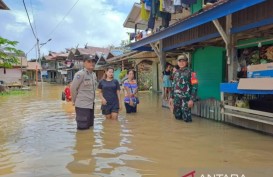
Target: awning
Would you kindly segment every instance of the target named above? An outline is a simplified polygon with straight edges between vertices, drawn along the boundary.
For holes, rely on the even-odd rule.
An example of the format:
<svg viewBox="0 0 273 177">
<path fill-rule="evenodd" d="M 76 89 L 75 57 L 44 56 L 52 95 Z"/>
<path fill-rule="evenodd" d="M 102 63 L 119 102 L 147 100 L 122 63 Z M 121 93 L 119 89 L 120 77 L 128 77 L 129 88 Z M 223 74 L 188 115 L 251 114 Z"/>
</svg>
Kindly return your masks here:
<svg viewBox="0 0 273 177">
<path fill-rule="evenodd" d="M 107 62 L 108 64 L 115 63 L 122 60 L 122 59 L 127 58 L 139 52 L 135 51 L 130 51 L 132 52 L 125 53 L 125 54 L 114 57 L 111 58 L 107 60 Z"/>
<path fill-rule="evenodd" d="M 134 29 L 136 24 L 137 24 L 137 29 L 141 29 L 143 30 L 147 29 L 147 24 L 148 22 L 144 20 L 142 20 L 139 18 L 141 11 L 141 4 L 137 3 L 135 3 L 132 8 L 123 25 L 125 28 L 129 28 Z"/>
<path fill-rule="evenodd" d="M 153 35 L 136 42 L 129 45 L 131 49 L 131 50 L 135 50 L 142 51 L 142 47 L 149 44 L 174 35 L 185 31 L 204 24 L 212 21 L 239 11 L 245 9 L 249 7 L 265 1 L 266 0 L 223 0 L 218 3 L 214 6 L 209 9 L 205 10 L 202 12 L 195 14 L 192 15 L 180 22 L 169 27 L 164 30 L 157 33 Z"/>
<path fill-rule="evenodd" d="M 1 0 L 0 1 L 0 9 L 7 10 L 9 10 L 9 7 Z"/>
<path fill-rule="evenodd" d="M 132 51 L 119 56 L 113 57 L 107 60 L 107 64 L 102 65 L 98 65 L 96 66 L 96 70 L 97 70 L 108 67 L 109 66 L 115 65 L 122 62 L 123 61 L 127 61 L 131 59 L 138 60 L 156 60 L 158 59 L 157 55 L 153 52 L 149 52 L 145 51 L 141 52 L 137 51 Z"/>
</svg>

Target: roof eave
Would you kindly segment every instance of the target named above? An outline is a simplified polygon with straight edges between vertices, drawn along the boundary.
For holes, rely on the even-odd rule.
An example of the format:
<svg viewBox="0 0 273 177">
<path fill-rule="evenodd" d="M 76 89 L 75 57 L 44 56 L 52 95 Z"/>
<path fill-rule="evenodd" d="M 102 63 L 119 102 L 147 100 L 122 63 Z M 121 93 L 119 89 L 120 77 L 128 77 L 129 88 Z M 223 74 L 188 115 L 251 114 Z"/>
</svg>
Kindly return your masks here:
<svg viewBox="0 0 273 177">
<path fill-rule="evenodd" d="M 138 3 L 134 3 L 133 7 L 132 7 L 130 12 L 123 24 L 123 27 L 127 28 L 131 28 L 125 25 L 127 24 L 128 23 L 129 23 L 130 16 L 134 14 L 134 10 L 137 6 L 137 8 L 141 8 L 141 5 Z"/>
<path fill-rule="evenodd" d="M 5 10 L 10 10 L 8 6 L 1 0 L 0 1 L 0 9 Z"/>
<path fill-rule="evenodd" d="M 164 30 L 157 33 L 153 35 L 131 44 L 129 46 L 131 50 L 137 50 L 142 47 L 146 45 L 163 39 L 185 31 L 201 25 L 211 21 L 222 17 L 236 12 L 257 4 L 264 2 L 266 0 L 250 0 L 246 1 L 236 0 L 229 0 L 229 1 L 222 3 L 219 5 L 211 9 L 209 9 L 199 14 L 190 16 L 190 17 L 176 24 L 169 27 Z"/>
</svg>

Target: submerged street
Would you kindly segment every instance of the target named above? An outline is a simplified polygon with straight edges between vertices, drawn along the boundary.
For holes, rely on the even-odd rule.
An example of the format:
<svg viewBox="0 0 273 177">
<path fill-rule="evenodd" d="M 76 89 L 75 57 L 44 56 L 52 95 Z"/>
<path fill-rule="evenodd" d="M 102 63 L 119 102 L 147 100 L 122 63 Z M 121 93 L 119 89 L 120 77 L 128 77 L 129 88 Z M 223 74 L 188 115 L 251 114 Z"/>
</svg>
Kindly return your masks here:
<svg viewBox="0 0 273 177">
<path fill-rule="evenodd" d="M 123 109 L 118 121 L 110 120 L 105 120 L 100 111 L 100 101 L 96 102 L 96 116 L 94 129 L 79 132 L 76 128 L 74 108 L 71 103 L 62 102 L 60 97 L 63 86 L 45 84 L 42 90 L 41 85 L 37 91 L 35 87 L 24 95 L 0 96 L 0 175 L 11 177 L 27 177 L 32 176 L 36 177 L 52 176 L 61 177 L 70 176 L 85 177 L 101 176 L 105 177 L 120 176 L 136 177 L 145 176 L 157 176 L 162 177 L 181 176 L 181 169 L 185 168 L 194 170 L 200 168 L 223 168 L 250 169 L 253 176 L 263 176 L 261 171 L 268 175 L 265 171 L 273 166 L 273 144 L 272 137 L 251 131 L 200 118 L 194 118 L 192 123 L 188 124 L 174 119 L 168 109 L 162 108 L 159 95 L 146 92 L 140 95 L 141 102 L 138 113 L 126 116 Z"/>
</svg>

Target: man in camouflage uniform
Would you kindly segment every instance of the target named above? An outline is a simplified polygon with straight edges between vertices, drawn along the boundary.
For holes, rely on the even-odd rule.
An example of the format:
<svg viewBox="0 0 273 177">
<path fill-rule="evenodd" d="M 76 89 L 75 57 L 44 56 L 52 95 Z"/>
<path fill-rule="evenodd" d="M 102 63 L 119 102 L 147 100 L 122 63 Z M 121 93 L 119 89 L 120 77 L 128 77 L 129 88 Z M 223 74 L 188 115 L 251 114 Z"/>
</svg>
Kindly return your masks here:
<svg viewBox="0 0 273 177">
<path fill-rule="evenodd" d="M 191 109 L 193 106 L 193 102 L 195 101 L 197 92 L 197 85 L 192 85 L 191 81 L 192 77 L 192 72 L 190 68 L 188 68 L 188 59 L 186 55 L 179 55 L 177 59 L 179 69 L 174 72 L 173 75 L 173 79 L 171 92 L 171 96 L 169 102 L 170 105 L 173 109 L 173 113 L 176 119 L 180 119 L 185 121 L 186 122 L 192 122 L 191 113 Z"/>
</svg>

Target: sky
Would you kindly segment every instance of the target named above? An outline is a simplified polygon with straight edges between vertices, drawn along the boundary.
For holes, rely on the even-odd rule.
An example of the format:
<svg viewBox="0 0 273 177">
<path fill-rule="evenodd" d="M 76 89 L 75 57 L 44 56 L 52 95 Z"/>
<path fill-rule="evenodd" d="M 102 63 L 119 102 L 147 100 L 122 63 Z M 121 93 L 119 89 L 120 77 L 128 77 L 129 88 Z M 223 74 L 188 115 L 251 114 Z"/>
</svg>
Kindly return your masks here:
<svg viewBox="0 0 273 177">
<path fill-rule="evenodd" d="M 41 48 L 41 55 L 47 55 L 49 51 L 53 51 L 58 52 L 65 51 L 65 48 L 70 48 L 78 46 L 83 47 L 87 44 L 88 46 L 105 47 L 112 45 L 118 46 L 122 40 L 128 39 L 127 32 L 133 30 L 124 28 L 123 24 L 127 17 L 134 3 L 140 1 L 136 0 L 80 0 L 65 19 L 62 21 L 65 15 L 72 7 L 77 0 L 25 0 L 26 5 L 36 34 L 39 39 L 40 43 L 44 43 L 49 39 L 53 39 Z M 36 58 L 37 54 L 36 50 L 29 51 L 35 45 L 36 40 L 31 30 L 22 0 L 3 0 L 11 10 L 0 10 L 0 36 L 8 39 L 18 41 L 17 48 L 27 53 L 28 52 L 27 59 Z"/>
</svg>

